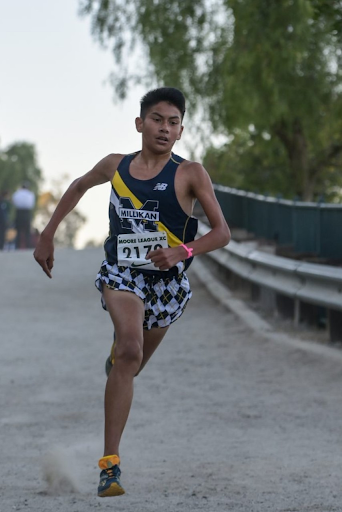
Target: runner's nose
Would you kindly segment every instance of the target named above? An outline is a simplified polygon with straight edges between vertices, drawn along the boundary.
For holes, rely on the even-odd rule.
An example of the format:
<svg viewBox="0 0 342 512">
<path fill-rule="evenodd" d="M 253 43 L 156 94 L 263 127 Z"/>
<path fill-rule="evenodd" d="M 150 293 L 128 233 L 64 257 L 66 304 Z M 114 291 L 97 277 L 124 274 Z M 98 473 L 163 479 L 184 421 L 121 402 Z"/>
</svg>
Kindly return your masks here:
<svg viewBox="0 0 342 512">
<path fill-rule="evenodd" d="M 165 133 L 169 133 L 169 131 L 168 126 L 166 121 L 161 125 L 160 130 L 161 132 Z"/>
</svg>

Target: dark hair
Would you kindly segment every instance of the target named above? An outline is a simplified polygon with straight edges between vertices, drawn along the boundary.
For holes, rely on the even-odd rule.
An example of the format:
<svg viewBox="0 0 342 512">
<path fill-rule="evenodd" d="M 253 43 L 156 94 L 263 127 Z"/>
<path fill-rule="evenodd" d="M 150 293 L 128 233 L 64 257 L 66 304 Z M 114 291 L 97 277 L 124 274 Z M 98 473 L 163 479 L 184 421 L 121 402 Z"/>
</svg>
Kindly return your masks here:
<svg viewBox="0 0 342 512">
<path fill-rule="evenodd" d="M 162 87 L 150 91 L 145 94 L 140 101 L 141 107 L 140 113 L 140 117 L 144 119 L 146 115 L 148 110 L 153 106 L 163 101 L 167 102 L 177 107 L 181 114 L 181 118 L 183 119 L 185 112 L 185 98 L 182 92 L 176 88 L 170 87 Z"/>
</svg>

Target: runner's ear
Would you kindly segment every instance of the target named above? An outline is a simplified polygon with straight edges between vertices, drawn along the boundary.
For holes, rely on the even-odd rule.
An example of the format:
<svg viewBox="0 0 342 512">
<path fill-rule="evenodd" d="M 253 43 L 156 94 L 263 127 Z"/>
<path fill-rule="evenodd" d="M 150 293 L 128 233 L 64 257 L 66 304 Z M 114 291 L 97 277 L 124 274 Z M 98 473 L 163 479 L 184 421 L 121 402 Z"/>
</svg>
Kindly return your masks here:
<svg viewBox="0 0 342 512">
<path fill-rule="evenodd" d="M 141 117 L 137 117 L 135 120 L 136 129 L 138 133 L 142 133 L 143 123 L 143 119 Z"/>
<path fill-rule="evenodd" d="M 180 133 L 176 140 L 180 140 L 181 138 L 184 127 L 182 125 L 181 128 Z"/>
</svg>

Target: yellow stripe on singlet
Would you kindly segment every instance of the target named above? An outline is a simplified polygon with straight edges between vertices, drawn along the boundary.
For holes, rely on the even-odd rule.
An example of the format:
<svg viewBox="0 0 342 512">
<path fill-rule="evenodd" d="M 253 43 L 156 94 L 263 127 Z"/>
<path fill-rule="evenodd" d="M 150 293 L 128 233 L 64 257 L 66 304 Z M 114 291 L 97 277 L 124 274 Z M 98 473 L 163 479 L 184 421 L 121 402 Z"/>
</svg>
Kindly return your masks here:
<svg viewBox="0 0 342 512">
<path fill-rule="evenodd" d="M 157 222 L 158 226 L 158 231 L 164 231 L 167 233 L 168 241 L 168 245 L 171 247 L 175 247 L 181 245 L 183 242 L 177 237 L 162 223 L 161 222 Z"/>
<path fill-rule="evenodd" d="M 133 204 L 136 209 L 140 209 L 144 204 L 134 195 L 123 181 L 118 171 L 116 171 L 113 178 L 112 183 L 115 190 L 120 197 L 126 197 L 130 198 Z M 161 222 L 157 220 L 158 231 L 164 231 L 167 233 L 168 241 L 168 245 L 171 247 L 175 247 L 183 243 L 180 239 L 176 236 Z"/>
<path fill-rule="evenodd" d="M 114 188 L 117 192 L 120 197 L 126 197 L 130 198 L 133 204 L 136 209 L 141 209 L 142 205 L 141 201 L 133 194 L 123 181 L 120 175 L 118 170 L 117 170 L 114 175 L 112 182 Z"/>
</svg>

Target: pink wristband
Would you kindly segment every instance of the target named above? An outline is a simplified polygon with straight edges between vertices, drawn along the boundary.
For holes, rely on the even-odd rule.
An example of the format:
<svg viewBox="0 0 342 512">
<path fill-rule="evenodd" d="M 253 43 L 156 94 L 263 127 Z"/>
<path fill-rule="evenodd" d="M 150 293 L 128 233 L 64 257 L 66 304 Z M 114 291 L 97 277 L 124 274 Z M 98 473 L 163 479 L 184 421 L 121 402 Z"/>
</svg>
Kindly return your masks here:
<svg viewBox="0 0 342 512">
<path fill-rule="evenodd" d="M 188 247 L 184 244 L 181 244 L 179 245 L 185 249 L 187 253 L 187 257 L 186 259 L 190 258 L 192 257 L 193 249 Z"/>
</svg>

